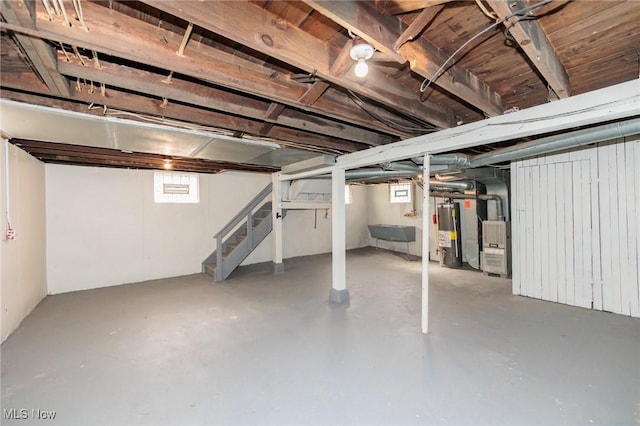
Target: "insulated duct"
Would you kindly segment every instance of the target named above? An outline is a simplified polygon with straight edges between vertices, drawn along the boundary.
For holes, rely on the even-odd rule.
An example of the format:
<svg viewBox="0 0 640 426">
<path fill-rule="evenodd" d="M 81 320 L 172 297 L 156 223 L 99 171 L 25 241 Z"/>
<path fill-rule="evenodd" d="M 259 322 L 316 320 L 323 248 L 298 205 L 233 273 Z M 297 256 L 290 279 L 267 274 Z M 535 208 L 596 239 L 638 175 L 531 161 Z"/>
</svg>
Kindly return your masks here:
<svg viewBox="0 0 640 426">
<path fill-rule="evenodd" d="M 464 154 L 444 154 L 440 155 L 430 156 L 430 164 L 437 165 L 445 165 L 454 166 L 462 168 L 466 168 L 471 166 L 470 160 L 468 156 Z"/>
<path fill-rule="evenodd" d="M 486 153 L 474 156 L 470 161 L 470 167 L 475 168 L 497 163 L 510 161 L 544 154 L 580 146 L 632 135 L 640 133 L 640 118 L 635 118 L 630 120 L 608 124 L 591 128 L 583 129 L 563 134 L 540 138 L 535 140 L 510 147 L 499 149 Z"/>
<path fill-rule="evenodd" d="M 456 181 L 441 181 L 432 179 L 429 182 L 430 187 L 440 190 L 467 191 L 475 189 L 475 184 L 472 180 Z"/>
<path fill-rule="evenodd" d="M 492 200 L 496 202 L 496 208 L 497 220 L 499 221 L 503 221 L 504 219 L 502 201 L 502 197 L 496 194 L 478 194 L 477 197 L 478 200 Z"/>
</svg>

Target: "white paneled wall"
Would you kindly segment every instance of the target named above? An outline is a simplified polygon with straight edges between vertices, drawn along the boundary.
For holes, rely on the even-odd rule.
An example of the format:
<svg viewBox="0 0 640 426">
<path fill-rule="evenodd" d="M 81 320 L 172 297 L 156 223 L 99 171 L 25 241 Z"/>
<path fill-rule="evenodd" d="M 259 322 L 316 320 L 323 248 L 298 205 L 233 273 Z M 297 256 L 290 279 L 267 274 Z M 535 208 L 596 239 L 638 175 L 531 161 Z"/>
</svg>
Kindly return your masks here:
<svg viewBox="0 0 640 426">
<path fill-rule="evenodd" d="M 640 240 L 638 236 L 640 229 L 640 169 L 640 138 L 636 137 L 608 142 L 591 148 L 515 162 L 511 165 L 512 190 L 513 280 L 513 293 L 555 302 L 640 317 Z"/>
<path fill-rule="evenodd" d="M 3 139 L 0 148 L 0 211 L 2 211 L 2 220 L 0 244 L 0 319 L 1 331 L 0 340 L 4 341 L 19 325 L 22 320 L 29 314 L 46 295 L 47 291 L 46 263 L 45 206 L 45 164 Z M 15 240 L 6 240 L 7 225 L 5 215 L 8 211 L 12 227 L 15 232 Z"/>
</svg>

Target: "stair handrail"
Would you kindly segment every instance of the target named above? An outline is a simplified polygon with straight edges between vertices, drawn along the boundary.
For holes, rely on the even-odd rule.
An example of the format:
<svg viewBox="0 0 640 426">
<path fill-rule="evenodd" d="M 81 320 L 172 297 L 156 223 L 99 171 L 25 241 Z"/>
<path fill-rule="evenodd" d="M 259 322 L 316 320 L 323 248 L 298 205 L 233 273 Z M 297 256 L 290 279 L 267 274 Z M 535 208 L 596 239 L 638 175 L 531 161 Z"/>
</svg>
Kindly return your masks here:
<svg viewBox="0 0 640 426">
<path fill-rule="evenodd" d="M 213 238 L 220 240 L 227 234 L 231 231 L 243 220 L 250 214 L 252 210 L 258 206 L 262 201 L 272 190 L 272 183 L 269 183 L 265 188 L 250 201 L 247 204 L 243 209 L 239 212 L 219 231 L 215 234 Z M 220 250 L 220 247 L 217 248 Z"/>
</svg>

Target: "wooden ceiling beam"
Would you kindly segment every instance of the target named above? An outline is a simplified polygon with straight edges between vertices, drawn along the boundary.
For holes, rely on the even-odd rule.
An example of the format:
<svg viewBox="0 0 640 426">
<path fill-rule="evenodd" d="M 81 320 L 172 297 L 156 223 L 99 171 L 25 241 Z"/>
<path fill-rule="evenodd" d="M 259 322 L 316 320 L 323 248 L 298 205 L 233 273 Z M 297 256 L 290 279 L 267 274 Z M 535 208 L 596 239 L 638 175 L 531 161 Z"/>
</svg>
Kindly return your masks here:
<svg viewBox="0 0 640 426">
<path fill-rule="evenodd" d="M 106 96 L 102 96 L 99 89 L 90 94 L 85 90 L 74 90 L 66 100 L 45 97 L 31 93 L 41 93 L 45 86 L 31 73 L 2 73 L 2 97 L 18 101 L 98 115 L 103 115 L 103 105 L 123 112 L 121 115 L 113 114 L 124 118 L 136 120 L 135 113 L 152 116 L 160 123 L 165 119 L 216 127 L 258 136 L 263 122 L 221 113 L 214 111 L 170 102 L 166 107 L 161 107 L 161 100 L 122 91 L 108 86 Z M 280 126 L 275 126 L 270 132 L 270 137 L 280 144 L 294 148 L 307 149 L 314 147 L 326 150 L 330 153 L 343 152 L 353 152 L 367 147 L 367 145 L 325 136 L 317 135 Z M 6 88 L 14 89 L 30 93 L 11 91 Z M 88 109 L 88 105 L 95 105 L 92 109 Z"/>
<path fill-rule="evenodd" d="M 248 2 L 185 2 L 166 0 L 144 0 L 143 2 L 160 10 L 242 44 L 307 72 L 315 74 L 326 81 L 354 92 L 415 118 L 432 123 L 440 127 L 449 127 L 453 125 L 453 115 L 452 111 L 429 102 L 420 102 L 418 94 L 406 91 L 400 87 L 388 84 L 385 78 L 370 75 L 365 82 L 358 81 L 354 75 L 336 76 L 330 72 L 332 53 L 328 45 L 302 30 L 289 24 L 259 7 Z"/>
<path fill-rule="evenodd" d="M 182 172 L 209 173 L 209 174 L 227 171 L 238 171 L 268 173 L 272 173 L 280 169 L 276 168 L 250 165 L 243 165 L 236 163 L 215 164 L 211 165 L 199 163 L 193 163 L 186 161 L 179 162 L 171 159 L 171 169 L 166 169 L 164 160 L 160 159 L 150 159 L 138 158 L 138 153 L 131 153 L 129 158 L 124 158 L 91 154 L 81 154 L 69 155 L 56 149 L 46 150 L 33 150 L 27 147 L 20 147 L 31 155 L 42 161 L 49 163 L 84 166 L 137 169 L 145 169 Z"/>
<path fill-rule="evenodd" d="M 402 62 L 408 60 L 413 71 L 427 79 L 438 77 L 433 83 L 491 116 L 503 114 L 504 110 L 501 96 L 469 71 L 455 64 L 451 64 L 446 68 L 446 72 L 436 77 L 438 70 L 448 59 L 447 55 L 421 38 L 410 43 L 405 43 L 392 58 L 400 57 Z M 404 31 L 404 25 L 399 18 L 383 14 L 369 2 L 355 1 L 340 1 L 304 0 L 307 4 L 329 18 L 373 44 L 375 48 L 385 53 L 395 51 L 394 44 L 400 37 Z"/>
<path fill-rule="evenodd" d="M 384 9 L 383 8 L 384 12 L 391 15 L 395 15 L 413 12 L 419 10 L 425 9 L 426 8 L 443 4 L 453 1 L 454 0 L 396 0 L 393 2 L 386 2 Z"/>
<path fill-rule="evenodd" d="M 414 40 L 427 26 L 443 8 L 443 5 L 438 5 L 424 9 L 393 43 L 393 47 L 396 51 L 406 42 Z"/>
<path fill-rule="evenodd" d="M 277 112 L 266 110 L 270 106 L 265 102 L 215 88 L 191 82 L 174 77 L 167 83 L 166 76 L 148 71 L 143 71 L 130 67 L 114 64 L 101 60 L 99 70 L 93 66 L 84 66 L 78 58 L 67 59 L 63 54 L 58 53 L 58 68 L 61 73 L 72 77 L 85 79 L 150 95 L 156 96 L 254 119 L 266 121 L 270 123 L 304 130 L 322 135 L 373 145 L 379 145 L 392 142 L 395 138 L 368 130 L 340 123 L 319 116 L 312 120 L 301 120 L 284 113 L 285 106 L 278 103 L 271 103 L 279 106 Z"/>
<path fill-rule="evenodd" d="M 508 19 L 504 24 L 523 51 L 528 57 L 531 63 L 539 72 L 560 99 L 570 96 L 569 78 L 566 69 L 562 64 L 542 28 L 536 20 L 526 19 L 520 19 L 516 16 Z M 504 19 L 519 10 L 525 9 L 528 5 L 525 1 L 519 0 L 487 0 L 490 6 L 500 19 Z"/>
<path fill-rule="evenodd" d="M 211 173 L 225 170 L 254 171 L 269 173 L 277 171 L 278 167 L 220 161 L 197 158 L 191 158 L 141 152 L 125 152 L 117 149 L 77 145 L 21 139 L 12 139 L 11 142 L 38 158 L 43 158 L 48 160 L 69 161 L 81 162 L 93 164 L 105 164 L 133 167 L 147 166 L 151 168 L 165 169 L 165 161 L 170 159 L 171 170 L 180 170 Z"/>
<path fill-rule="evenodd" d="M 56 71 L 56 64 L 55 55 L 52 48 L 40 39 L 21 34 L 15 34 L 16 39 L 29 61 L 33 66 L 34 70 L 40 77 L 52 94 L 65 96 L 69 96 L 69 85 L 67 80 Z M 4 0 L 0 3 L 2 6 L 2 15 L 7 23 L 21 26 L 29 28 L 34 28 L 35 19 L 28 8 L 24 0 Z"/>
<path fill-rule="evenodd" d="M 309 89 L 307 84 L 297 82 L 285 75 L 272 69 L 200 43 L 192 39 L 188 45 L 184 57 L 178 57 L 176 53 L 182 40 L 182 36 L 90 2 L 83 2 L 84 20 L 91 30 L 87 32 L 78 27 L 66 27 L 55 21 L 50 21 L 39 1 L 36 5 L 36 24 L 37 30 L 33 31 L 23 27 L 0 24 L 4 28 L 23 32 L 33 36 L 58 41 L 112 56 L 165 69 L 169 63 L 174 72 L 245 93 L 296 107 L 302 110 L 341 121 L 354 123 L 369 129 L 405 137 L 406 133 L 372 120 L 368 114 L 332 96 L 328 93 L 312 106 L 306 105 L 297 100 Z M 386 112 L 390 119 L 403 122 L 401 118 Z"/>
</svg>

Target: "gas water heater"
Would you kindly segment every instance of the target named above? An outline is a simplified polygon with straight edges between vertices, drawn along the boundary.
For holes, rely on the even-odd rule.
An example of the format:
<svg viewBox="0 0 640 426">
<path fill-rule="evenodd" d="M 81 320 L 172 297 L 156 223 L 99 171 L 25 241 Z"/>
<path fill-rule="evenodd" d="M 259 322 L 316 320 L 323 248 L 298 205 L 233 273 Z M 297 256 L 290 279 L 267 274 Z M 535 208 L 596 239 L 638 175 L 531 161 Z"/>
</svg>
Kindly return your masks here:
<svg viewBox="0 0 640 426">
<path fill-rule="evenodd" d="M 448 267 L 462 267 L 463 263 L 460 226 L 461 228 L 460 215 L 460 204 L 456 202 L 448 202 L 439 204 L 438 205 L 437 213 L 438 217 L 438 244 L 440 256 L 440 265 Z"/>
</svg>

